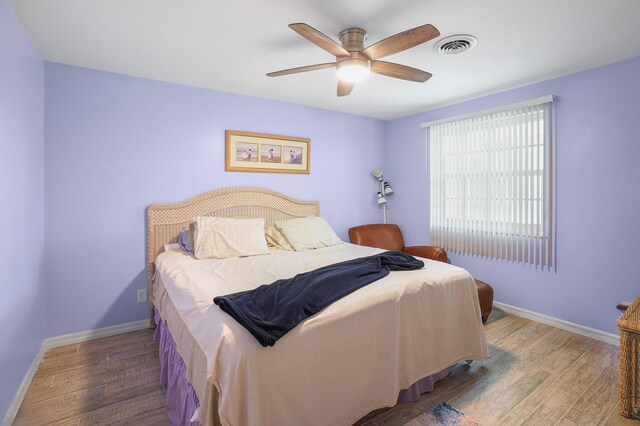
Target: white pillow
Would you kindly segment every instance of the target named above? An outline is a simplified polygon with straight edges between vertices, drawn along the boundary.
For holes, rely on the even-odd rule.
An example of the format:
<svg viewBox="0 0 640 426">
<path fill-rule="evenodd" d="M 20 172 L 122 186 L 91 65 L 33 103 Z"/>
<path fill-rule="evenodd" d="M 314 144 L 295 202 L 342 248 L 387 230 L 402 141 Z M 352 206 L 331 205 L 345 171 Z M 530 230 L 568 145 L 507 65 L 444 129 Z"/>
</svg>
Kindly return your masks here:
<svg viewBox="0 0 640 426">
<path fill-rule="evenodd" d="M 276 229 L 280 230 L 290 245 L 297 251 L 304 251 L 331 246 L 343 243 L 337 236 L 330 226 L 323 218 L 314 216 L 310 217 L 298 218 L 282 221 L 275 222 Z"/>
<path fill-rule="evenodd" d="M 267 254 L 269 252 L 265 238 L 264 229 L 265 219 L 241 219 L 198 216 L 196 220 L 194 243 L 194 255 L 197 259 L 222 258 Z"/>
<path fill-rule="evenodd" d="M 292 251 L 294 250 L 280 230 L 275 227 L 275 225 L 270 226 L 265 233 L 268 244 L 269 243 L 276 248 Z"/>
</svg>

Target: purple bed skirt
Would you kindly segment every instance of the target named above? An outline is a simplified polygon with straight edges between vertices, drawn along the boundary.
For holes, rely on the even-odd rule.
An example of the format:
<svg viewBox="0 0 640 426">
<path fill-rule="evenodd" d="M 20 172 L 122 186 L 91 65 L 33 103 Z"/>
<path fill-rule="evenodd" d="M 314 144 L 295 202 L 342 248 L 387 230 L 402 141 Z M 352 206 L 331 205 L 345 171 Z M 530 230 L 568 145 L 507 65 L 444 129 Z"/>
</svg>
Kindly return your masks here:
<svg viewBox="0 0 640 426">
<path fill-rule="evenodd" d="M 194 389 L 186 379 L 186 367 L 177 350 L 175 342 L 169 330 L 160 317 L 159 313 L 156 308 L 155 315 L 156 330 L 153 338 L 159 343 L 160 363 L 160 382 L 166 389 L 166 413 L 173 425 L 201 426 L 198 420 L 190 421 L 199 405 L 199 401 Z M 438 373 L 426 377 L 418 381 L 408 388 L 400 391 L 398 398 L 398 403 L 404 403 L 417 401 L 422 393 L 432 392 L 436 382 L 447 376 L 453 367 L 452 366 Z"/>
<path fill-rule="evenodd" d="M 190 422 L 195 411 L 199 406 L 198 398 L 192 386 L 186 379 L 186 367 L 183 360 L 179 354 L 174 340 L 166 324 L 161 319 L 159 313 L 156 308 L 155 313 L 156 329 L 154 335 L 154 339 L 159 343 L 160 375 L 160 384 L 166 388 L 166 414 L 173 425 L 191 425 L 200 426 L 199 421 Z"/>
</svg>

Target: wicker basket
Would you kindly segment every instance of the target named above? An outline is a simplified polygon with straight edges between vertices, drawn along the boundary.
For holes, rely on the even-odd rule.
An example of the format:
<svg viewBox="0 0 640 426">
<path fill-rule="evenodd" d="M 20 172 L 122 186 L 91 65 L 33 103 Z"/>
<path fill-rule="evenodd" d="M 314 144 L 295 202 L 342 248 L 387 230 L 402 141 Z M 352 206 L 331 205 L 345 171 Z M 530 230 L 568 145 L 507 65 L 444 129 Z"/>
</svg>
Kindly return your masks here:
<svg viewBox="0 0 640 426">
<path fill-rule="evenodd" d="M 638 297 L 628 309 L 624 313 L 617 323 L 620 330 L 620 414 L 635 419 L 640 419 L 640 297 Z"/>
</svg>

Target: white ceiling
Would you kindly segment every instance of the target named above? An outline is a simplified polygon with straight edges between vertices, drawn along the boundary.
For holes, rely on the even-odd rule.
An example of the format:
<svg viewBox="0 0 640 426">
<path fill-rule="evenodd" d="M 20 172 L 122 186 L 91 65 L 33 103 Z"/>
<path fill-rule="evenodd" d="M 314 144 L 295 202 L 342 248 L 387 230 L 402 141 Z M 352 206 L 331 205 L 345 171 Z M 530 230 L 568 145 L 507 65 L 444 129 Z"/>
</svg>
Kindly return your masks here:
<svg viewBox="0 0 640 426">
<path fill-rule="evenodd" d="M 318 0 L 110 0 L 9 0 L 46 60 L 147 78 L 279 100 L 384 119 L 391 119 L 482 94 L 587 69 L 640 55 L 640 0 L 358 0 L 340 1 Z M 478 38 L 478 45 L 472 50 L 459 55 L 440 55 L 432 49 L 437 39 L 384 59 L 429 71 L 434 75 L 427 83 L 416 83 L 375 75 L 358 84 L 349 97 L 337 98 L 335 70 L 330 69 L 274 78 L 265 77 L 265 73 L 286 68 L 333 61 L 334 57 L 307 41 L 286 26 L 295 22 L 307 23 L 335 40 L 342 29 L 356 25 L 368 31 L 368 45 L 401 31 L 428 23 L 439 29 L 442 37 L 458 34 L 472 34 Z"/>
</svg>

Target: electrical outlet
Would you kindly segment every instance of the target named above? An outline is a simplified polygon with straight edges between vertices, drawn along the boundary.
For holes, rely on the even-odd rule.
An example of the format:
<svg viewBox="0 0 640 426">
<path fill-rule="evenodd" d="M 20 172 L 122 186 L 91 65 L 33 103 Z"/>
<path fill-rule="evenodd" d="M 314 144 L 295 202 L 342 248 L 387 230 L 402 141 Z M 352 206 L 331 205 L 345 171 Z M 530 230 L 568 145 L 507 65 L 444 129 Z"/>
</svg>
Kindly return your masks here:
<svg viewBox="0 0 640 426">
<path fill-rule="evenodd" d="M 141 290 L 137 290 L 137 303 L 143 303 L 147 301 L 147 290 L 145 289 L 139 289 Z"/>
</svg>

